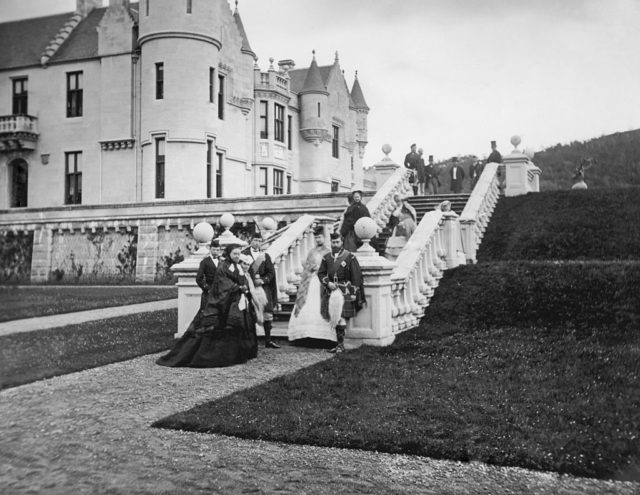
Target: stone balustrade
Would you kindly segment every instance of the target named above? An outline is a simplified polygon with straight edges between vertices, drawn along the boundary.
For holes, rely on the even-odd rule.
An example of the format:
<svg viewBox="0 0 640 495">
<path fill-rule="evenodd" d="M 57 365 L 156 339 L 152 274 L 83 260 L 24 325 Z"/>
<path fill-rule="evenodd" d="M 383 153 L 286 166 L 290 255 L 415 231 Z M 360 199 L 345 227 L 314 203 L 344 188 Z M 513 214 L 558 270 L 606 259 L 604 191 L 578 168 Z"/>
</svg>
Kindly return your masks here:
<svg viewBox="0 0 640 495">
<path fill-rule="evenodd" d="M 467 262 L 476 263 L 476 253 L 492 214 L 498 201 L 500 193 L 500 189 L 499 180 L 497 174 L 500 165 L 496 163 L 487 163 L 465 206 L 459 220 L 462 237 L 462 243 Z"/>
<path fill-rule="evenodd" d="M 387 224 L 393 211 L 397 207 L 393 198 L 395 194 L 399 194 L 403 197 L 413 195 L 413 190 L 408 180 L 412 172 L 404 167 L 401 167 L 396 169 L 386 181 L 381 185 L 376 193 L 366 204 L 371 216 L 378 226 L 379 233 Z"/>
<path fill-rule="evenodd" d="M 417 326 L 438 284 L 443 272 L 447 267 L 444 235 L 445 213 L 439 210 L 435 210 L 425 214 L 414 233 L 398 256 L 396 265 L 390 276 L 392 285 L 392 330 L 394 334 L 413 328 Z"/>
</svg>

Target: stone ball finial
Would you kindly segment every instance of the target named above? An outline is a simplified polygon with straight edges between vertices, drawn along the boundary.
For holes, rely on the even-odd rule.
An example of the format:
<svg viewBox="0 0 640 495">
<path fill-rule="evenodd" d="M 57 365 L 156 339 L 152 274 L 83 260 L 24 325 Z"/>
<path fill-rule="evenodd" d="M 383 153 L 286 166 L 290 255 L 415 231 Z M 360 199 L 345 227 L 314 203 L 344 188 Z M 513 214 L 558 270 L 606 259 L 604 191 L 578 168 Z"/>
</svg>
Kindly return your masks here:
<svg viewBox="0 0 640 495">
<path fill-rule="evenodd" d="M 266 217 L 262 220 L 261 225 L 265 231 L 271 232 L 276 230 L 277 225 L 274 219 L 270 217 Z"/>
<path fill-rule="evenodd" d="M 357 236 L 362 240 L 368 239 L 372 239 L 377 233 L 378 226 L 376 222 L 372 218 L 368 217 L 362 217 L 356 222 L 354 226 L 354 230 Z"/>
<path fill-rule="evenodd" d="M 199 222 L 194 228 L 192 233 L 194 240 L 200 244 L 206 244 L 210 243 L 213 237 L 214 233 L 214 229 L 209 223 L 205 222 Z"/>
<path fill-rule="evenodd" d="M 382 150 L 385 155 L 388 156 L 392 150 L 392 146 L 389 144 L 385 144 L 382 146 Z"/>
<path fill-rule="evenodd" d="M 523 151 L 523 153 L 530 159 L 528 160 L 533 160 L 534 154 L 535 156 L 535 151 L 531 148 L 530 147 L 526 147 Z"/>
<path fill-rule="evenodd" d="M 510 141 L 516 150 L 517 149 L 521 142 L 521 138 L 519 135 L 515 135 L 511 137 Z"/>
<path fill-rule="evenodd" d="M 226 229 L 230 229 L 229 228 L 234 225 L 235 219 L 233 215 L 229 213 L 225 213 L 220 217 L 219 222 L 222 227 Z"/>
</svg>

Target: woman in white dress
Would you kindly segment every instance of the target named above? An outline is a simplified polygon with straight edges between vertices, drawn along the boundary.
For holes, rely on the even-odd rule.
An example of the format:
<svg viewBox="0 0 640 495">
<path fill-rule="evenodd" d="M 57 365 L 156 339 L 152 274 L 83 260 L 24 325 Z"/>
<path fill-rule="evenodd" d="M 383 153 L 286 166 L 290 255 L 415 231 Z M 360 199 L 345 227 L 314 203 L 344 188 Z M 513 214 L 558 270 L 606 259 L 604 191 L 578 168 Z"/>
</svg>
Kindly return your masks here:
<svg viewBox="0 0 640 495">
<path fill-rule="evenodd" d="M 289 341 L 308 338 L 336 341 L 336 334 L 331 328 L 330 323 L 321 317 L 320 306 L 321 300 L 320 283 L 317 273 L 324 255 L 331 251 L 326 246 L 326 235 L 324 227 L 317 227 L 314 231 L 316 246 L 309 253 L 303 266 L 304 270 L 302 274 L 295 305 L 293 309 L 288 328 L 288 337 Z"/>
</svg>

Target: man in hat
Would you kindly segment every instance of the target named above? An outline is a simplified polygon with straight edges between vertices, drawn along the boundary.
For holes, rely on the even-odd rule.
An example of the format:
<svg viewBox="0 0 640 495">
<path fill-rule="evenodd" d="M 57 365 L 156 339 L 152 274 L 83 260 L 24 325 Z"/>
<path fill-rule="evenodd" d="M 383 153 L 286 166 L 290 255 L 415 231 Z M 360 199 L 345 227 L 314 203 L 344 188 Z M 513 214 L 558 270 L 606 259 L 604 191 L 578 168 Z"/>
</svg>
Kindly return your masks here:
<svg viewBox="0 0 640 495">
<path fill-rule="evenodd" d="M 342 236 L 338 233 L 331 233 L 331 252 L 324 255 L 317 273 L 321 283 L 321 314 L 325 320 L 330 321 L 332 317 L 329 313 L 329 300 L 333 291 L 340 290 L 345 299 L 341 315 L 335 329 L 336 333 L 337 346 L 328 352 L 335 353 L 344 351 L 344 339 L 348 320 L 355 315 L 363 307 L 365 299 L 362 272 L 357 259 L 354 254 L 344 249 Z"/>
<path fill-rule="evenodd" d="M 411 175 L 408 181 L 413 185 L 414 195 L 417 194 L 417 189 L 418 187 L 416 182 L 417 168 L 417 164 L 419 159 L 419 155 L 416 151 L 416 144 L 412 144 L 410 148 L 410 152 L 405 156 L 404 165 L 407 168 L 411 170 Z"/>
<path fill-rule="evenodd" d="M 463 167 L 459 165 L 457 157 L 453 157 L 452 160 L 453 164 L 450 170 L 450 189 L 453 193 L 458 194 L 462 191 L 465 174 Z"/>
<path fill-rule="evenodd" d="M 211 240 L 209 254 L 201 260 L 196 278 L 196 282 L 202 291 L 200 310 L 204 310 L 206 303 L 208 294 L 212 288 L 215 278 L 216 271 L 219 264 L 219 259 L 221 252 L 218 239 Z"/>
<path fill-rule="evenodd" d="M 358 190 L 354 190 L 351 195 L 351 201 L 349 207 L 346 209 L 340 229 L 340 233 L 344 239 L 344 247 L 349 251 L 355 251 L 363 244 L 357 237 L 355 233 L 354 227 L 357 220 L 363 217 L 371 217 L 370 213 L 368 209 L 362 202 L 362 191 Z"/>
<path fill-rule="evenodd" d="M 281 347 L 271 340 L 271 335 L 274 307 L 277 302 L 277 285 L 274 266 L 268 253 L 261 251 L 262 236 L 259 232 L 253 235 L 250 245 L 241 252 L 249 256 L 254 260 L 249 271 L 256 287 L 262 286 L 267 296 L 267 303 L 264 309 L 264 321 L 263 325 L 265 336 L 265 347 L 276 349 Z"/>
<path fill-rule="evenodd" d="M 503 162 L 502 157 L 500 153 L 497 149 L 497 146 L 496 141 L 491 141 L 491 147 L 492 151 L 487 159 L 487 163 L 497 163 L 501 164 Z"/>
<path fill-rule="evenodd" d="M 425 162 L 423 156 L 423 149 L 419 147 L 418 152 L 419 157 L 416 164 L 417 180 L 416 179 L 417 187 L 417 194 L 421 195 L 425 195 L 426 175 L 426 169 Z"/>
<path fill-rule="evenodd" d="M 481 160 L 479 160 L 474 156 L 471 164 L 469 168 L 469 172 L 471 184 L 471 188 L 473 189 L 477 183 L 483 170 L 484 166 Z"/>
<path fill-rule="evenodd" d="M 428 163 L 425 168 L 426 182 L 427 189 L 430 194 L 438 194 L 438 188 L 441 184 L 438 176 L 438 172 L 437 168 L 434 163 L 433 155 L 429 155 L 428 159 Z"/>
</svg>

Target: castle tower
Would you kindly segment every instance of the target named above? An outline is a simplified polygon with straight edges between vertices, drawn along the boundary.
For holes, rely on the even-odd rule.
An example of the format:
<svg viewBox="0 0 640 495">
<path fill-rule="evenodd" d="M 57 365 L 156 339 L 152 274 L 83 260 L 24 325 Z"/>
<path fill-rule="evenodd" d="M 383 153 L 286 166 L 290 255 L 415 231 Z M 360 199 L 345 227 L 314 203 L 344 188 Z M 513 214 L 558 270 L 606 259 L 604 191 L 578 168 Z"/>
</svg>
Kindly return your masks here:
<svg viewBox="0 0 640 495">
<path fill-rule="evenodd" d="M 322 159 L 331 143 L 331 138 L 329 132 L 329 120 L 330 116 L 329 101 L 329 94 L 325 86 L 320 70 L 316 61 L 314 49 L 312 62 L 307 73 L 303 87 L 299 94 L 300 112 L 300 133 L 304 140 L 301 147 L 300 158 L 300 185 L 301 192 L 318 192 L 318 186 L 312 182 L 326 175 L 322 165 L 327 163 Z"/>
<path fill-rule="evenodd" d="M 142 197 L 144 201 L 159 199 L 195 199 L 207 197 L 207 160 L 211 160 L 211 149 L 226 118 L 224 104 L 227 82 L 220 71 L 223 30 L 225 20 L 235 26 L 227 0 L 141 0 L 139 4 L 140 88 L 140 143 L 142 147 Z"/>
<path fill-rule="evenodd" d="M 358 154 L 361 161 L 364 157 L 365 150 L 368 142 L 368 132 L 367 123 L 369 108 L 366 102 L 360 85 L 358 79 L 356 70 L 354 81 L 351 92 L 351 97 L 354 108 L 357 114 L 356 121 L 356 141 L 358 145 Z"/>
</svg>

